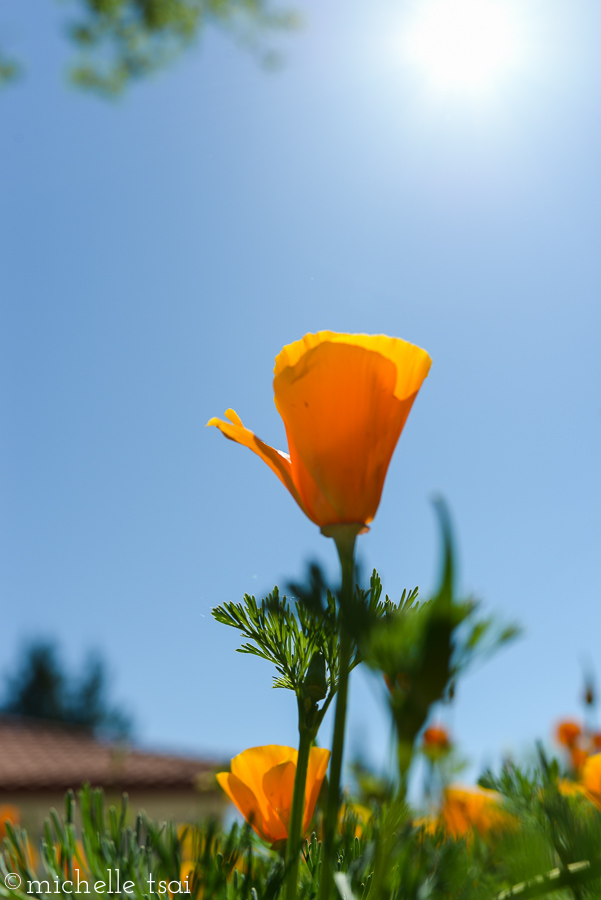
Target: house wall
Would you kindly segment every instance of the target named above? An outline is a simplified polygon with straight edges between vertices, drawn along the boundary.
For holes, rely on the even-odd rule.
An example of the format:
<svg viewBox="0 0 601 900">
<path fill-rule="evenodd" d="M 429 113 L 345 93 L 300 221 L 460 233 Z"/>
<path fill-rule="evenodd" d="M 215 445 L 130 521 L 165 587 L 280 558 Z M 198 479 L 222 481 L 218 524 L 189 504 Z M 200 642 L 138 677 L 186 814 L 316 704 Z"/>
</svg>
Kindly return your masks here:
<svg viewBox="0 0 601 900">
<path fill-rule="evenodd" d="M 178 824 L 192 824 L 211 818 L 221 820 L 227 801 L 224 795 L 216 792 L 199 792 L 191 790 L 178 792 L 160 791 L 128 791 L 128 824 L 134 824 L 138 812 L 144 812 L 148 818 L 156 822 L 172 821 Z M 62 817 L 65 807 L 65 793 L 44 792 L 40 794 L 28 793 L 0 793 L 0 837 L 5 833 L 4 818 L 7 817 L 25 829 L 33 845 L 37 845 L 43 833 L 44 825 L 51 809 L 55 808 Z M 121 803 L 121 793 L 105 793 L 105 811 L 112 805 L 119 808 Z"/>
</svg>

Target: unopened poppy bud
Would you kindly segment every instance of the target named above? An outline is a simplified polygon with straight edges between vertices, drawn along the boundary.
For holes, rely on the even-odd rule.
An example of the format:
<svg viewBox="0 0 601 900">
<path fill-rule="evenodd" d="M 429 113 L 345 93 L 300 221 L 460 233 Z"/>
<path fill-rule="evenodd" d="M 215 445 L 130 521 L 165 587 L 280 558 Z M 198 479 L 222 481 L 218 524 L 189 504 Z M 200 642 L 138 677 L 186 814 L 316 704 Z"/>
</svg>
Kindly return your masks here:
<svg viewBox="0 0 601 900">
<path fill-rule="evenodd" d="M 425 731 L 422 738 L 421 751 L 432 763 L 436 763 L 443 759 L 449 754 L 452 749 L 452 745 L 449 734 L 444 726 L 430 726 Z"/>
<path fill-rule="evenodd" d="M 586 704 L 590 706 L 594 705 L 595 701 L 595 696 L 593 686 L 590 682 L 585 686 L 585 694 L 584 698 Z"/>
<path fill-rule="evenodd" d="M 582 729 L 579 723 L 571 720 L 565 720 L 558 723 L 556 730 L 556 739 L 558 743 L 570 749 L 576 746 L 577 740 L 582 734 Z"/>
<path fill-rule="evenodd" d="M 321 652 L 317 652 L 312 656 L 303 685 L 304 693 L 314 701 L 317 702 L 322 700 L 326 697 L 327 691 L 326 660 L 324 656 Z"/>
</svg>

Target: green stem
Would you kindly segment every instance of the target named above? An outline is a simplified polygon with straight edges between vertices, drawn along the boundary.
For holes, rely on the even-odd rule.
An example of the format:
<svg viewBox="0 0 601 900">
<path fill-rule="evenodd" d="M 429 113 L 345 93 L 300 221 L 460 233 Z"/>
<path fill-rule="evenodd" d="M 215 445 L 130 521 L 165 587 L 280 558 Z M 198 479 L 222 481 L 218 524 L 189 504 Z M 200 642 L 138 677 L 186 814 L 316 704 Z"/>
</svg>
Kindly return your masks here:
<svg viewBox="0 0 601 900">
<path fill-rule="evenodd" d="M 511 900 L 515 898 L 521 900 L 527 900 L 566 888 L 573 889 L 601 876 L 601 860 L 592 861 L 584 860 L 567 865 L 564 867 L 555 869 L 514 886 L 497 894 L 495 900 Z"/>
<path fill-rule="evenodd" d="M 348 695 L 349 675 L 352 650 L 352 640 L 345 623 L 353 599 L 354 583 L 354 545 L 356 535 L 334 535 L 342 569 L 342 581 L 340 601 L 340 616 L 341 622 L 338 657 L 339 661 L 339 673 L 329 782 L 324 822 L 324 836 L 320 893 L 320 900 L 328 900 L 331 887 L 335 836 L 338 817 L 342 763 Z"/>
<path fill-rule="evenodd" d="M 313 737 L 312 732 L 301 726 L 298 755 L 286 849 L 286 887 L 285 894 L 286 900 L 296 900 L 298 881 L 298 875 L 301 841 L 303 837 L 302 831 L 305 803 L 305 793 L 309 758 Z"/>
</svg>

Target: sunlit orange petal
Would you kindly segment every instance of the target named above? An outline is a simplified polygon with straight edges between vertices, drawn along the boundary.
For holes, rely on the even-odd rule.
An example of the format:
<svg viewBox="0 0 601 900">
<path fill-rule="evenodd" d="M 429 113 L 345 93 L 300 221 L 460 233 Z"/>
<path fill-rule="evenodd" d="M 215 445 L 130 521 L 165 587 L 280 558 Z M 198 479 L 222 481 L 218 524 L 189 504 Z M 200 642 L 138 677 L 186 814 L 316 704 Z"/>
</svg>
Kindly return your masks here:
<svg viewBox="0 0 601 900">
<path fill-rule="evenodd" d="M 305 807 L 303 823 L 303 833 L 305 833 L 309 827 L 315 808 L 319 794 L 328 765 L 331 754 L 329 750 L 322 748 L 313 747 L 310 752 L 307 775 L 305 798 Z"/>
<path fill-rule="evenodd" d="M 269 769 L 263 777 L 263 788 L 265 796 L 283 824 L 287 834 L 291 809 L 296 771 L 296 762 L 286 761 Z"/>
<path fill-rule="evenodd" d="M 601 754 L 596 754 L 589 757 L 584 763 L 581 775 L 581 782 L 584 787 L 595 800 L 598 805 L 601 801 Z"/>
<path fill-rule="evenodd" d="M 263 794 L 263 777 L 268 770 L 281 763 L 291 761 L 296 764 L 297 752 L 294 748 L 277 745 L 266 745 L 247 749 L 233 758 L 231 762 L 231 771 L 253 790 L 256 795 Z"/>
<path fill-rule="evenodd" d="M 296 765 L 297 751 L 293 748 L 277 745 L 267 745 L 248 749 L 234 757 L 231 762 L 231 771 L 246 785 L 250 788 L 256 798 L 265 828 L 270 832 L 279 832 L 281 823 L 273 807 L 265 795 L 264 786 L 264 776 L 267 771 L 282 763 L 290 761 Z M 282 837 L 287 837 L 285 832 Z M 272 840 L 281 839 L 277 837 Z"/>
<path fill-rule="evenodd" d="M 272 841 L 271 835 L 265 830 L 265 825 L 257 799 L 251 790 L 234 774 L 223 772 L 216 775 L 218 782 L 230 799 L 259 836 L 267 841 Z"/>
<path fill-rule="evenodd" d="M 428 373 L 432 361 L 425 351 L 406 341 L 384 335 L 351 334 L 323 331 L 313 334 L 307 334 L 303 338 L 284 347 L 276 359 L 274 374 L 275 378 L 287 368 L 293 367 L 311 350 L 324 343 L 338 343 L 358 347 L 377 353 L 393 362 L 397 370 L 397 376 L 394 388 L 395 395 L 400 399 L 404 399 L 418 390 Z"/>
</svg>

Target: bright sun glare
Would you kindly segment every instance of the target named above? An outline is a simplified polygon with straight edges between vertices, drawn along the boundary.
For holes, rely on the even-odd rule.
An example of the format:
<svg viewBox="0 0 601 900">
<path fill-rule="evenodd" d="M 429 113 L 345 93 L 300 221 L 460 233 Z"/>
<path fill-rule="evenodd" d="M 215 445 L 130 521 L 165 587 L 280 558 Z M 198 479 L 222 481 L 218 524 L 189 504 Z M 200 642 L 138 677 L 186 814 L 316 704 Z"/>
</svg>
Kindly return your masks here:
<svg viewBox="0 0 601 900">
<path fill-rule="evenodd" d="M 518 37 L 517 23 L 508 0 L 424 0 L 417 5 L 417 11 L 406 35 L 406 50 L 410 59 L 424 70 L 435 85 L 443 88 L 477 90 L 487 87 L 513 63 L 517 54 Z"/>
</svg>

